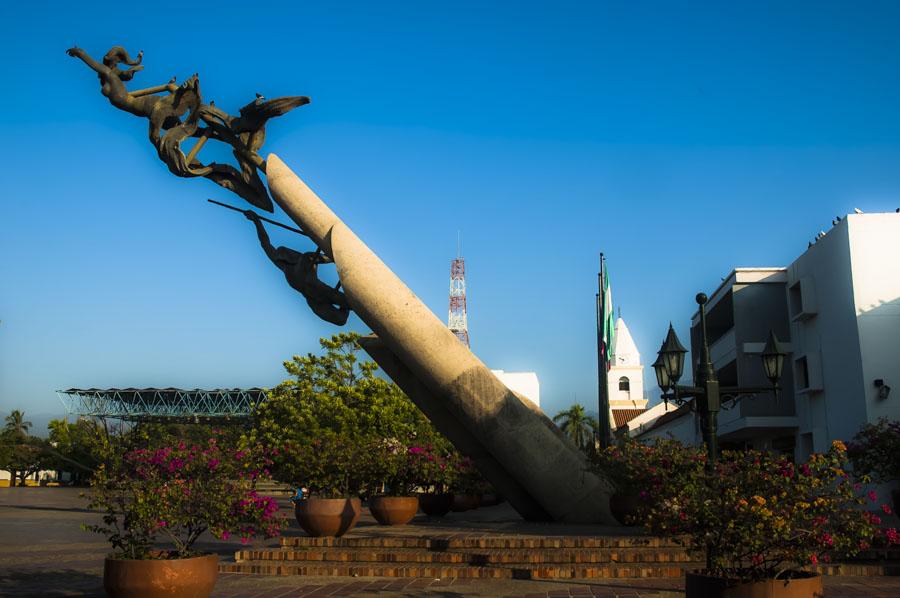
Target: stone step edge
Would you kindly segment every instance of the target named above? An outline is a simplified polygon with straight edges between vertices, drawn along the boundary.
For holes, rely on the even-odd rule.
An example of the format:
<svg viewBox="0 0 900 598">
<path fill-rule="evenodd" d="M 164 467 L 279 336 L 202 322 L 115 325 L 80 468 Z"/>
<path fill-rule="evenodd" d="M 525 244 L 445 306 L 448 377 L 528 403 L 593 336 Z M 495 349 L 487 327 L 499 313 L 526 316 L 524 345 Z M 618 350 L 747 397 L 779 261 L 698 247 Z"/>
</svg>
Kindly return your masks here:
<svg viewBox="0 0 900 598">
<path fill-rule="evenodd" d="M 392 537 L 339 537 L 284 536 L 280 538 L 280 546 L 293 548 L 298 547 L 336 547 L 426 548 L 433 550 L 468 549 L 474 548 L 485 549 L 580 549 L 615 548 L 682 548 L 681 544 L 674 540 L 655 538 L 606 537 L 602 538 L 591 537 L 581 538 L 518 538 L 514 537 L 472 538 L 412 537 L 408 536 Z"/>
</svg>

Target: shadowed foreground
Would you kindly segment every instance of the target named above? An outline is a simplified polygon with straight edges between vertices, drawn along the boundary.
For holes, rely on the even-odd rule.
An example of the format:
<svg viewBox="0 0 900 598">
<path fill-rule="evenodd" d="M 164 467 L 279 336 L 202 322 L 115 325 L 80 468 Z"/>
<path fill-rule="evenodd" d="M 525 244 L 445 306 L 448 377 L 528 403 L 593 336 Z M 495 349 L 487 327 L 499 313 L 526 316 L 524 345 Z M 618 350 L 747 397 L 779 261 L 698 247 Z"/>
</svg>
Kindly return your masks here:
<svg viewBox="0 0 900 598">
<path fill-rule="evenodd" d="M 101 537 L 81 530 L 79 524 L 100 519 L 85 509 L 79 490 L 70 488 L 2 488 L 0 492 L 0 596 L 102 596 L 102 563 L 108 547 Z M 265 597 L 310 596 L 439 596 L 448 597 L 481 596 L 657 596 L 661 597 L 682 596 L 682 580 L 594 580 L 590 582 L 513 580 L 328 578 L 324 577 L 275 577 L 223 574 L 216 587 L 215 596 Z M 508 507 L 499 506 L 468 513 L 454 513 L 434 524 L 419 516 L 407 530 L 427 525 L 431 532 L 456 529 L 467 534 L 491 530 L 508 534 L 520 531 L 536 532 L 535 524 L 519 521 Z M 900 595 L 900 577 L 825 577 L 827 596 L 891 597 Z M 201 549 L 221 553 L 223 561 L 230 561 L 241 545 L 205 537 L 198 543 Z M 365 513 L 358 529 L 368 534 L 378 529 L 369 515 Z M 254 543 L 253 548 L 277 548 L 278 539 Z M 296 536 L 302 534 L 293 520 L 285 535 Z M 553 524 L 541 524 L 544 533 L 560 533 Z M 584 526 L 584 533 L 604 533 L 599 526 Z M 577 527 L 566 526 L 565 533 L 577 533 Z M 289 505 L 284 503 L 285 514 L 291 512 Z"/>
</svg>

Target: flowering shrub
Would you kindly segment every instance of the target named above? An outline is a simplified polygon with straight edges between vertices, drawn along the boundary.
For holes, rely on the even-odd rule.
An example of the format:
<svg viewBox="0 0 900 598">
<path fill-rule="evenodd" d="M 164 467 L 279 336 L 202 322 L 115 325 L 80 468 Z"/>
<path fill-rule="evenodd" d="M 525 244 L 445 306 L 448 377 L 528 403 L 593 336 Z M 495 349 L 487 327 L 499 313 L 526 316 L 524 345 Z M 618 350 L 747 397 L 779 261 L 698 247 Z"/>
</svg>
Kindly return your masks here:
<svg viewBox="0 0 900 598">
<path fill-rule="evenodd" d="M 444 441 L 443 446 L 430 443 L 426 444 L 422 447 L 410 447 L 410 452 L 419 485 L 424 492 L 437 494 L 445 492 L 455 484 L 459 475 L 460 462 L 462 458 L 458 452 L 448 443 Z"/>
<path fill-rule="evenodd" d="M 256 478 L 268 475 L 267 467 L 271 462 L 262 449 L 234 450 L 222 447 L 214 435 L 203 445 L 181 443 L 156 449 L 135 449 L 120 455 L 111 454 L 98 469 L 92 482 L 89 507 L 103 513 L 103 524 L 83 527 L 107 536 L 117 558 L 136 559 L 159 558 L 183 558 L 195 555 L 191 547 L 200 535 L 208 529 L 215 537 L 226 540 L 235 535 L 245 544 L 256 536 L 272 537 L 278 535 L 285 522 L 278 514 L 279 507 L 274 498 L 259 495 L 254 488 Z M 159 538 L 169 540 L 174 547 L 171 551 L 154 551 Z"/>
<path fill-rule="evenodd" d="M 836 440 L 827 454 L 812 455 L 808 462 L 797 465 L 787 458 L 756 451 L 724 452 L 714 469 L 697 468 L 673 483 L 663 482 L 662 498 L 650 507 L 646 525 L 654 533 L 686 537 L 692 549 L 707 551 L 708 574 L 747 581 L 781 577 L 791 568 L 827 562 L 839 556 L 852 556 L 868 547 L 876 536 L 896 537 L 895 530 L 879 531 L 880 517 L 865 510 L 873 498 L 861 493 L 862 487 L 849 479 L 846 446 Z"/>
<path fill-rule="evenodd" d="M 418 481 L 415 465 L 419 460 L 419 455 L 422 451 L 421 447 L 410 447 L 396 438 L 379 438 L 372 440 L 367 448 L 370 456 L 368 476 L 370 494 L 376 495 L 399 496 L 409 496 L 413 493 Z"/>
<path fill-rule="evenodd" d="M 643 520 L 652 505 L 664 499 L 667 492 L 672 492 L 701 472 L 706 462 L 706 453 L 701 448 L 687 447 L 674 440 L 657 439 L 651 446 L 629 438 L 616 445 L 612 445 L 592 455 L 592 470 L 612 483 L 617 492 L 633 500 L 638 521 Z"/>
<path fill-rule="evenodd" d="M 848 452 L 856 475 L 869 475 L 877 482 L 887 482 L 900 480 L 900 422 L 881 418 L 876 423 L 864 425 L 848 445 Z"/>
<path fill-rule="evenodd" d="M 469 457 L 461 457 L 457 463 L 455 480 L 450 487 L 450 491 L 461 494 L 481 495 L 492 491 L 492 487 L 475 467 L 472 461 Z"/>
<path fill-rule="evenodd" d="M 421 447 L 412 440 L 406 445 L 395 438 L 377 439 L 370 446 L 370 482 L 369 489 L 372 494 L 382 494 L 392 496 L 411 496 L 419 488 L 429 491 L 442 491 L 456 476 L 457 453 L 448 446 L 442 450 L 430 442 Z"/>
</svg>

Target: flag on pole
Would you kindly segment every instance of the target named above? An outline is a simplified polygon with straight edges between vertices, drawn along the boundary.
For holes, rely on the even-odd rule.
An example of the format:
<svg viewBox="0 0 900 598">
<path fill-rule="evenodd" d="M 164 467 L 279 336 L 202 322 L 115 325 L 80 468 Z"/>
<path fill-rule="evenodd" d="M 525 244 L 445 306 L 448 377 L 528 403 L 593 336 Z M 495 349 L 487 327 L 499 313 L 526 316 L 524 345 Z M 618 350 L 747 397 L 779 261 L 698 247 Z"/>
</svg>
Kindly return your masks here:
<svg viewBox="0 0 900 598">
<path fill-rule="evenodd" d="M 601 323 L 600 321 L 601 356 L 607 371 L 609 370 L 615 348 L 615 322 L 612 299 L 611 290 L 607 268 L 604 260 L 602 266 L 601 293 Z"/>
<path fill-rule="evenodd" d="M 604 256 L 601 252 L 600 259 L 600 271 L 598 275 L 598 291 L 596 297 L 598 368 L 598 400 L 599 432 L 597 440 L 600 447 L 610 446 L 612 442 L 612 422 L 609 399 L 609 384 L 608 375 L 615 346 L 615 324 L 610 283 Z"/>
</svg>

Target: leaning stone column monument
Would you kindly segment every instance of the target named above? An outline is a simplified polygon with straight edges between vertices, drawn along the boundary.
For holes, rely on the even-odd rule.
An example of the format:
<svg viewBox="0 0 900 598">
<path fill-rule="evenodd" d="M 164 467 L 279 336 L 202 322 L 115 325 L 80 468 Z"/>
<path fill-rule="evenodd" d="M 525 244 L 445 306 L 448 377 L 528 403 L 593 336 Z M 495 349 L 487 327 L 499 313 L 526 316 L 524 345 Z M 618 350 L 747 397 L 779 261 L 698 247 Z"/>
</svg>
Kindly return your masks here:
<svg viewBox="0 0 900 598">
<path fill-rule="evenodd" d="M 202 103 L 197 74 L 177 86 L 174 78 L 166 84 L 130 92 L 125 86 L 141 68 L 141 52 L 133 59 L 122 47 L 113 47 L 99 63 L 78 47 L 66 51 L 98 73 L 102 92 L 114 106 L 149 120 L 149 138 L 172 173 L 184 177 L 205 177 L 237 194 L 259 209 L 273 211 L 272 198 L 314 244 L 315 251 L 302 254 L 281 247 L 269 256 L 284 269 L 290 285 L 302 293 L 317 314 L 327 313 L 319 307 L 350 308 L 374 333 L 362 339 L 361 345 L 461 452 L 472 458 L 477 468 L 525 519 L 615 524 L 608 507 L 609 486 L 587 470 L 584 456 L 539 409 L 506 387 L 276 154 L 263 159 L 258 153 L 264 141 L 266 122 L 310 101 L 303 95 L 269 100 L 259 96 L 233 116 L 211 104 Z M 198 155 L 209 139 L 229 144 L 238 166 L 199 162 Z M 316 279 L 315 263 L 333 262 L 337 268 L 342 295 Z M 196 140 L 186 155 L 180 145 L 191 138 Z M 268 192 L 259 174 L 266 176 Z M 248 210 L 248 218 L 261 218 Z"/>
</svg>

